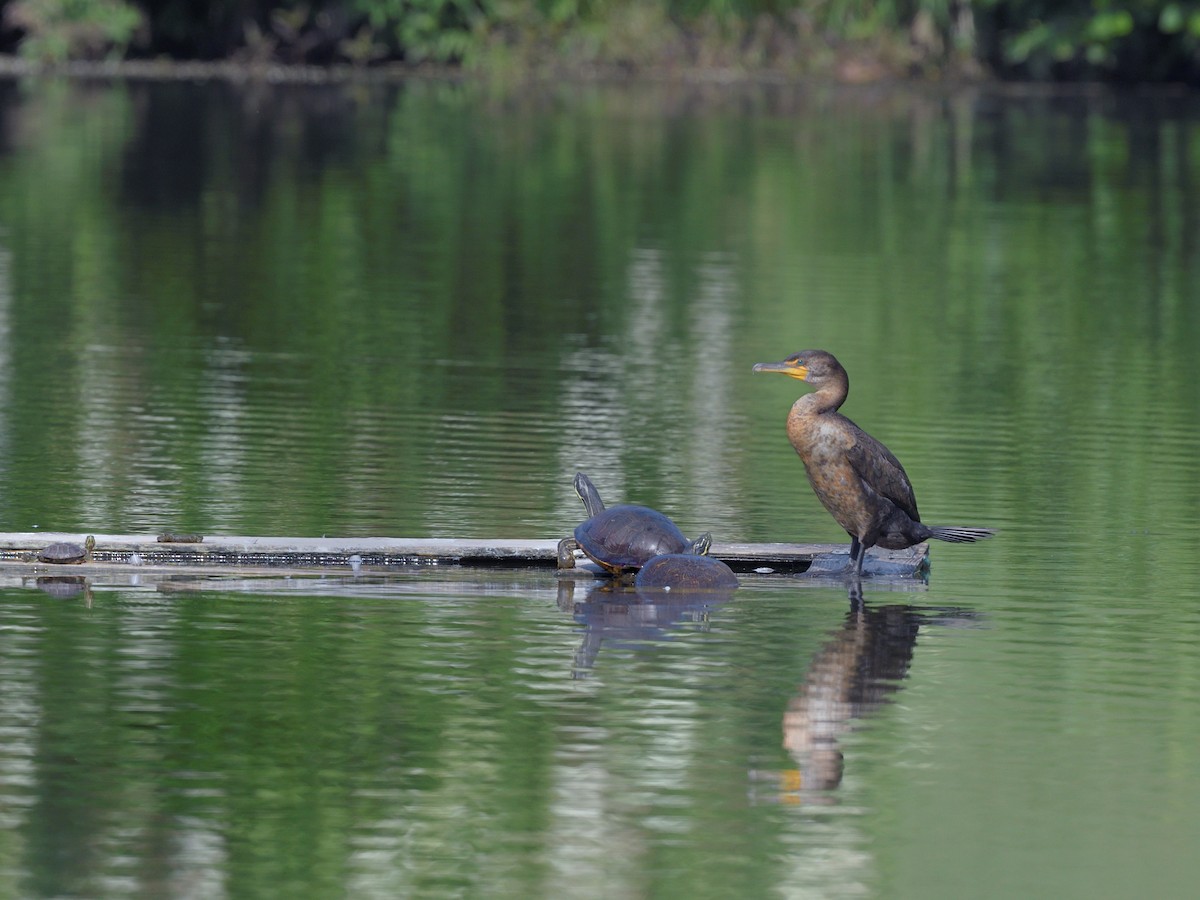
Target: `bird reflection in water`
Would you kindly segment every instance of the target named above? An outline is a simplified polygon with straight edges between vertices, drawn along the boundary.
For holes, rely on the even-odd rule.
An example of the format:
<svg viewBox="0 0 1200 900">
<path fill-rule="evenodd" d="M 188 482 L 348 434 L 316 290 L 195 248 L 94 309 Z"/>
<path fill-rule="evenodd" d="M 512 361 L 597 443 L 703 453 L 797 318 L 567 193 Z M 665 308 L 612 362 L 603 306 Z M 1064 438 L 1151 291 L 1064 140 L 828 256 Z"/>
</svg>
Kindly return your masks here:
<svg viewBox="0 0 1200 900">
<path fill-rule="evenodd" d="M 862 719 L 880 709 L 901 686 L 911 664 L 919 630 L 924 625 L 971 618 L 969 611 L 923 609 L 908 605 L 866 606 L 858 583 L 849 587 L 850 609 L 842 626 L 814 657 L 802 683 L 788 703 L 783 716 L 783 744 L 798 766 L 780 773 L 778 799 L 784 802 L 831 802 L 830 792 L 841 784 L 844 767 L 841 739 Z"/>
<path fill-rule="evenodd" d="M 588 585 L 582 599 L 575 598 L 579 587 L 574 579 L 564 578 L 558 586 L 558 606 L 584 627 L 583 641 L 575 654 L 572 676 L 577 679 L 587 678 L 602 647 L 627 647 L 659 643 L 669 640 L 672 632 L 689 625 L 706 626 L 711 611 L 732 599 L 734 589 L 704 590 L 640 591 L 614 581 L 605 581 Z"/>
</svg>

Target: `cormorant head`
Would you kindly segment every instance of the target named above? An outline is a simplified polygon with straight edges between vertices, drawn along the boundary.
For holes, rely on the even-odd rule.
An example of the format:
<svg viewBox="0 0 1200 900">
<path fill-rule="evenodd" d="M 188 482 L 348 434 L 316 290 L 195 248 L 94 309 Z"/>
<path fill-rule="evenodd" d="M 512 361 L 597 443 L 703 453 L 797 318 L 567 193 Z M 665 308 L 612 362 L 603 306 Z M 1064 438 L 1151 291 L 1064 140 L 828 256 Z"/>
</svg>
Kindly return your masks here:
<svg viewBox="0 0 1200 900">
<path fill-rule="evenodd" d="M 820 385 L 833 378 L 846 379 L 846 372 L 833 355 L 823 350 L 806 350 L 794 354 L 779 362 L 754 364 L 753 372 L 778 372 L 814 385 Z"/>
</svg>

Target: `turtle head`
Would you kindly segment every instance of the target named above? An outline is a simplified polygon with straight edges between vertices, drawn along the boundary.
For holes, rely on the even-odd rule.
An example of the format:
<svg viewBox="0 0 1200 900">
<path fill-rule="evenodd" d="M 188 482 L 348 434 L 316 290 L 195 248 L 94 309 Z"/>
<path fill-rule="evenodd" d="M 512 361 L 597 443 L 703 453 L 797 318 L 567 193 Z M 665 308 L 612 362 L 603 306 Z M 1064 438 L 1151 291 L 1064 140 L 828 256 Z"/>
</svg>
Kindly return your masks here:
<svg viewBox="0 0 1200 900">
<path fill-rule="evenodd" d="M 574 479 L 574 488 L 584 505 L 589 519 L 604 511 L 605 506 L 594 484 L 586 474 L 579 472 Z"/>
</svg>

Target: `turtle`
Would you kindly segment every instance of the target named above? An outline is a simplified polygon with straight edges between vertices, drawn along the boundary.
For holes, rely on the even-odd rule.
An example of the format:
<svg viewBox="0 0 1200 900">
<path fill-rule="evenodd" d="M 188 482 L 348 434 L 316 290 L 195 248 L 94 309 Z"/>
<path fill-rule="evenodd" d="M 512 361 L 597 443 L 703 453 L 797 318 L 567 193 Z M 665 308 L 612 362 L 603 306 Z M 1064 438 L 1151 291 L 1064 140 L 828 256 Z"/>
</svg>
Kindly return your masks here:
<svg viewBox="0 0 1200 900">
<path fill-rule="evenodd" d="M 594 484 L 584 473 L 578 473 L 574 480 L 574 488 L 584 504 L 588 518 L 574 530 L 574 537 L 561 540 L 557 547 L 558 567 L 564 569 L 574 567 L 573 551 L 577 546 L 594 562 L 610 574 L 617 575 L 637 570 L 648 560 L 658 555 L 688 553 L 702 556 L 707 554 L 713 536 L 706 532 L 692 541 L 688 540 L 670 518 L 658 511 L 644 506 L 627 504 L 606 508 Z"/>
<path fill-rule="evenodd" d="M 164 543 L 202 543 L 204 539 L 204 535 L 196 533 L 166 532 L 157 535 L 157 542 Z"/>
<path fill-rule="evenodd" d="M 714 557 L 675 553 L 658 555 L 647 561 L 637 573 L 635 585 L 639 591 L 655 590 L 670 591 L 725 591 L 737 588 L 739 584 L 737 577 L 726 563 Z"/>
<path fill-rule="evenodd" d="M 89 534 L 82 545 L 71 542 L 57 542 L 49 545 L 41 550 L 36 557 L 37 561 L 54 564 L 75 564 L 91 561 L 92 552 L 95 546 L 95 537 Z"/>
</svg>

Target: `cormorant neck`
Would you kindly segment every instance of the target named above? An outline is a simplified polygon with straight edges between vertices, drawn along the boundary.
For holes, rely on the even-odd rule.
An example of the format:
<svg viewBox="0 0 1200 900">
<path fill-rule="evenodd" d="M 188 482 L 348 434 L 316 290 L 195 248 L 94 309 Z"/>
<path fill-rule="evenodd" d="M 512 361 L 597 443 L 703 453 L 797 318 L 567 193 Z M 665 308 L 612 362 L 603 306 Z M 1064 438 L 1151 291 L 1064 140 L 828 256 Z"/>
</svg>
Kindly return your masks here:
<svg viewBox="0 0 1200 900">
<path fill-rule="evenodd" d="M 802 411 L 809 414 L 822 414 L 836 411 L 846 400 L 848 393 L 848 379 L 844 376 L 832 379 L 821 385 L 815 392 L 802 396 L 795 405 Z"/>
</svg>

